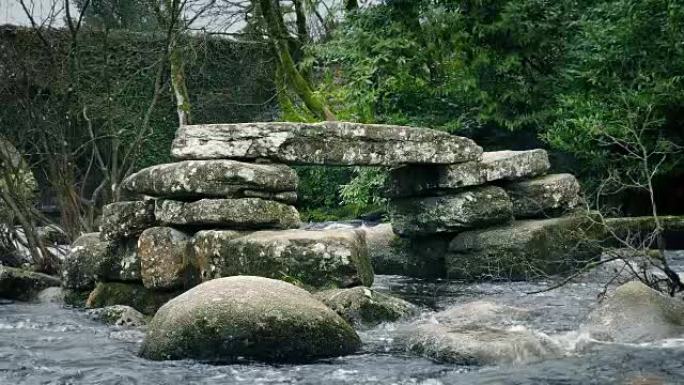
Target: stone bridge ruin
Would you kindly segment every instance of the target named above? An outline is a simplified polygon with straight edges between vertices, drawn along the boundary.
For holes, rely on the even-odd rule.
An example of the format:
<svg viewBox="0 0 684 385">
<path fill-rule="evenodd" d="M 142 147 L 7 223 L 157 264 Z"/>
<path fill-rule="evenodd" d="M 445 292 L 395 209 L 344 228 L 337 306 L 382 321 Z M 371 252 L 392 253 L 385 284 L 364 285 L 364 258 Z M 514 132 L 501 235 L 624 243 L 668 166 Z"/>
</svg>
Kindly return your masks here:
<svg viewBox="0 0 684 385">
<path fill-rule="evenodd" d="M 486 152 L 470 139 L 430 129 L 339 122 L 309 123 L 271 123 L 187 125 L 178 130 L 171 152 L 177 162 L 150 167 L 133 174 L 123 184 L 136 200 L 113 203 L 104 208 L 100 233 L 88 234 L 78 239 L 65 263 L 64 286 L 75 293 L 89 294 L 89 306 L 105 306 L 124 297 L 135 297 L 143 303 L 133 306 L 151 313 L 170 296 L 202 281 L 233 275 L 253 275 L 288 280 L 309 288 L 371 286 L 374 272 L 425 277 L 473 278 L 491 277 L 522 278 L 532 273 L 558 271 L 579 258 L 594 256 L 596 249 L 579 246 L 580 230 L 586 226 L 586 216 L 572 214 L 580 200 L 578 182 L 572 174 L 547 174 L 550 164 L 545 150 Z M 391 168 L 387 189 L 391 224 L 355 229 L 306 230 L 301 227 L 296 205 L 298 178 L 291 165 L 352 166 L 382 166 Z"/>
</svg>

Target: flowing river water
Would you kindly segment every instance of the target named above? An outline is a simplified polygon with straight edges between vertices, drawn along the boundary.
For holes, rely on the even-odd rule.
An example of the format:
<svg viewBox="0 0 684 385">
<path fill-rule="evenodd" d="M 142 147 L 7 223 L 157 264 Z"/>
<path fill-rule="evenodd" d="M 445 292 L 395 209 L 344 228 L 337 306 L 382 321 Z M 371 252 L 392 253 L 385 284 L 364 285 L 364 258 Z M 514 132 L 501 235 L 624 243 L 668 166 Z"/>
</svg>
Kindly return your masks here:
<svg viewBox="0 0 684 385">
<path fill-rule="evenodd" d="M 593 276 L 553 291 L 536 294 L 524 294 L 548 286 L 550 282 L 465 283 L 453 282 L 428 282 L 393 276 L 376 276 L 375 288 L 425 305 L 427 309 L 441 309 L 450 305 L 482 300 L 530 309 L 533 315 L 524 327 L 546 333 L 567 346 L 586 345 L 581 351 L 570 348 L 564 357 L 536 362 L 477 367 L 440 364 L 396 349 L 391 342 L 398 324 L 390 323 L 359 332 L 364 342 L 362 350 L 351 356 L 323 360 L 307 365 L 268 365 L 257 363 L 245 363 L 229 365 L 211 365 L 188 360 L 184 361 L 156 362 L 143 359 L 136 355 L 144 335 L 141 330 L 110 327 L 90 319 L 83 311 L 63 308 L 55 304 L 0 303 L 0 385 L 43 384 L 321 384 L 329 385 L 356 384 L 380 385 L 401 384 L 439 385 L 444 384 L 614 384 L 637 385 L 684 384 L 684 338 L 655 341 L 645 344 L 610 344 L 585 341 L 583 336 L 574 332 L 597 303 L 596 296 L 603 291 L 604 276 Z M 673 253 L 679 271 L 684 270 L 684 253 Z"/>
</svg>

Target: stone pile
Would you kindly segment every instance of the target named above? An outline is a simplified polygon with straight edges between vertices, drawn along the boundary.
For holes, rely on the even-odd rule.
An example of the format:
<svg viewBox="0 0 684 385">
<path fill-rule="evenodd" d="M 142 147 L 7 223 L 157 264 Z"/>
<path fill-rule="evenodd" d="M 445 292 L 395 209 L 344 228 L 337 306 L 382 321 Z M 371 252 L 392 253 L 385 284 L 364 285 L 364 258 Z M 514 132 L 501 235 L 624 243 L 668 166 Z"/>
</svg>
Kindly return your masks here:
<svg viewBox="0 0 684 385">
<path fill-rule="evenodd" d="M 387 189 L 390 199 L 390 214 L 393 231 L 400 237 L 395 239 L 383 228 L 369 231 L 369 238 L 377 239 L 391 251 L 380 251 L 376 268 L 383 273 L 397 273 L 422 277 L 474 278 L 525 278 L 536 271 L 547 273 L 557 272 L 578 260 L 586 260 L 595 256 L 596 250 L 588 245 L 581 246 L 582 240 L 586 234 L 586 220 L 573 213 L 580 201 L 578 180 L 571 174 L 546 174 L 551 166 L 546 151 L 538 149 L 526 151 L 484 152 L 480 159 L 446 165 L 409 165 L 396 168 L 391 171 Z M 371 250 L 384 247 L 371 245 Z M 397 259 L 396 253 L 405 254 Z"/>
</svg>

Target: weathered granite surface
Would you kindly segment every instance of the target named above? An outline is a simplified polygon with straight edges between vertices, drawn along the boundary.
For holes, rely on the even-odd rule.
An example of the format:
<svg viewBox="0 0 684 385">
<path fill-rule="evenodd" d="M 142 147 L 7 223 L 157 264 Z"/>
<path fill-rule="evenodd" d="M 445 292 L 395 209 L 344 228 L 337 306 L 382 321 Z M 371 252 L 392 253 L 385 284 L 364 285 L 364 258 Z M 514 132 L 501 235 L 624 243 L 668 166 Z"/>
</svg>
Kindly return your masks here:
<svg viewBox="0 0 684 385">
<path fill-rule="evenodd" d="M 190 263 L 190 252 L 189 248 L 190 236 L 178 230 L 168 227 L 154 227 L 144 231 L 138 241 L 138 253 L 140 257 L 142 281 L 145 287 L 151 289 L 175 289 L 183 287 L 190 278 L 188 276 Z"/>
<path fill-rule="evenodd" d="M 222 198 L 233 198 L 256 197 L 280 201 L 293 204 L 297 199 L 296 191 L 298 183 L 298 177 L 293 169 L 285 165 L 248 163 L 231 160 L 196 160 L 157 165 L 143 169 L 125 179 L 123 183 L 124 188 L 130 191 L 157 197 L 180 199 L 207 198 L 211 197 Z"/>
<path fill-rule="evenodd" d="M 228 230 L 224 231 L 207 230 L 199 232 L 194 236 L 192 246 L 194 256 L 203 280 L 236 275 L 254 275 L 284 280 L 312 287 L 349 287 L 359 285 L 371 285 L 373 281 L 373 273 L 369 258 L 363 233 L 353 230 L 335 230 L 313 231 L 304 230 L 260 231 L 246 234 Z"/>
<path fill-rule="evenodd" d="M 60 286 L 60 282 L 59 278 L 44 274 L 27 270 L 0 265 L 0 298 L 24 301 L 29 301 L 33 299 L 44 289 L 51 287 Z"/>
<path fill-rule="evenodd" d="M 576 178 L 571 174 L 552 174 L 543 177 L 512 183 L 505 186 L 506 191 L 510 197 L 513 204 L 513 213 L 516 218 L 541 218 L 558 216 L 578 206 L 580 202 L 579 192 L 580 186 Z"/>
<path fill-rule="evenodd" d="M 588 217 L 576 216 L 569 216 L 560 218 L 515 221 L 512 224 L 460 233 L 451 242 L 446 259 L 447 274 L 449 278 L 484 279 L 526 279 L 548 274 L 563 272 L 586 263 L 600 257 L 601 249 L 598 245 L 604 234 L 598 225 L 592 225 Z"/>
<path fill-rule="evenodd" d="M 266 123 L 217 124 L 181 126 L 177 132 L 172 148 L 172 155 L 178 159 L 268 159 L 272 161 L 293 164 L 332 165 L 359 165 L 390 166 L 404 164 L 447 164 L 479 159 L 483 150 L 469 139 L 430 129 L 401 126 L 379 125 L 342 122 L 302 123 L 270 122 Z"/>
<path fill-rule="evenodd" d="M 300 222 L 299 213 L 294 207 L 283 203 L 256 198 L 242 198 L 238 199 L 204 199 L 192 202 L 186 202 L 170 200 L 158 200 L 155 209 L 155 215 L 159 223 L 165 225 L 198 226 L 210 226 L 234 229 L 286 229 L 299 227 Z"/>
<path fill-rule="evenodd" d="M 502 188 L 494 186 L 484 186 L 458 192 L 451 195 L 432 197 L 419 197 L 395 199 L 390 202 L 390 216 L 393 228 L 397 234 L 405 236 L 415 236 L 445 233 L 456 233 L 470 229 L 491 226 L 509 222 L 512 218 L 512 206 L 507 194 Z"/>
<path fill-rule="evenodd" d="M 418 313 L 418 307 L 402 299 L 361 286 L 352 288 L 324 290 L 313 295 L 337 313 L 348 322 L 356 326 L 374 326 L 384 322 L 392 322 Z"/>
<path fill-rule="evenodd" d="M 104 206 L 103 209 L 100 230 L 100 235 L 103 240 L 118 240 L 127 238 L 138 235 L 145 229 L 154 225 L 155 220 L 154 213 L 154 202 L 151 200 L 147 201 L 129 201 L 115 202 Z"/>
<path fill-rule="evenodd" d="M 481 161 L 473 161 L 450 165 L 412 165 L 396 168 L 392 170 L 388 179 L 387 188 L 388 195 L 392 197 L 404 197 L 425 194 L 435 190 L 451 190 L 469 186 L 479 185 L 500 180 L 514 180 L 542 175 L 549 169 L 550 165 L 547 152 L 541 149 L 524 151 L 507 151 L 487 152 L 483 153 Z"/>
</svg>

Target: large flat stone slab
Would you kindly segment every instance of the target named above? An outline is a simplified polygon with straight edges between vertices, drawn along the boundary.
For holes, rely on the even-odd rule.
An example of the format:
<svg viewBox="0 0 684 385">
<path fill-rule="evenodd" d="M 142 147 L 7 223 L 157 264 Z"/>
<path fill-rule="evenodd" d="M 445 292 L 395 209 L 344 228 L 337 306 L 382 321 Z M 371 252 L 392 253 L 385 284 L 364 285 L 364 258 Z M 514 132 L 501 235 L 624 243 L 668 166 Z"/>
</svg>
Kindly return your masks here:
<svg viewBox="0 0 684 385">
<path fill-rule="evenodd" d="M 281 229 L 298 228 L 300 221 L 298 211 L 292 206 L 277 202 L 258 198 L 243 198 L 239 199 L 204 199 L 192 202 L 186 202 L 171 200 L 160 200 L 156 202 L 155 215 L 159 223 L 166 225 L 193 226 L 209 226 L 236 229 L 266 229 L 270 228 Z"/>
<path fill-rule="evenodd" d="M 312 231 L 306 230 L 260 231 L 247 234 L 231 231 L 223 231 L 208 230 L 196 233 L 192 242 L 193 253 L 203 281 L 237 275 L 253 275 L 290 281 L 312 287 L 349 287 L 359 285 L 371 286 L 373 280 L 373 274 L 363 233 L 352 230 L 334 230 Z"/>
<path fill-rule="evenodd" d="M 513 204 L 513 213 L 516 218 L 545 218 L 557 216 L 575 208 L 579 205 L 580 201 L 579 193 L 580 189 L 579 181 L 571 174 L 552 174 L 537 178 L 508 184 L 505 188 Z"/>
<path fill-rule="evenodd" d="M 181 126 L 172 145 L 172 156 L 178 159 L 268 159 L 278 162 L 294 164 L 391 166 L 405 164 L 448 164 L 480 159 L 482 149 L 469 139 L 430 129 L 401 126 L 375 125 L 341 122 L 302 123 L 271 122 L 265 123 L 216 124 Z"/>
<path fill-rule="evenodd" d="M 450 165 L 418 166 L 412 165 L 396 168 L 391 171 L 387 189 L 388 195 L 392 197 L 404 197 L 424 194 L 434 190 L 450 190 L 470 186 L 474 186 L 500 180 L 515 180 L 533 177 L 544 174 L 550 167 L 547 151 L 540 149 L 524 151 L 507 151 L 487 152 L 483 153 L 481 161 L 473 161 Z"/>
<path fill-rule="evenodd" d="M 154 226 L 155 221 L 154 212 L 154 202 L 150 200 L 148 201 L 125 201 L 108 204 L 103 207 L 100 230 L 100 235 L 103 240 L 114 241 L 129 238 L 138 235 L 147 228 Z"/>
<path fill-rule="evenodd" d="M 577 216 L 569 216 L 560 218 L 516 221 L 509 225 L 460 233 L 450 243 L 446 261 L 447 274 L 449 278 L 484 279 L 526 279 L 551 274 L 566 272 L 577 266 L 582 265 L 599 257 L 601 250 L 598 243 L 603 237 L 603 232 L 599 225 L 593 225 L 587 217 Z"/>
<path fill-rule="evenodd" d="M 293 169 L 285 165 L 248 163 L 231 160 L 199 160 L 157 165 L 143 169 L 125 179 L 123 183 L 124 188 L 133 192 L 158 197 L 187 200 L 187 199 L 212 197 L 221 198 L 233 198 L 256 197 L 294 203 L 297 198 L 296 191 L 298 183 L 298 177 Z"/>
<path fill-rule="evenodd" d="M 432 197 L 424 197 L 404 198 L 392 200 L 390 204 L 390 216 L 393 228 L 396 233 L 403 236 L 418 236 L 445 233 L 457 233 L 471 229 L 491 226 L 509 222 L 512 218 L 512 206 L 507 194 L 502 188 L 494 186 L 485 186 L 462 191 L 451 195 Z"/>
</svg>

